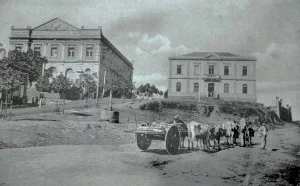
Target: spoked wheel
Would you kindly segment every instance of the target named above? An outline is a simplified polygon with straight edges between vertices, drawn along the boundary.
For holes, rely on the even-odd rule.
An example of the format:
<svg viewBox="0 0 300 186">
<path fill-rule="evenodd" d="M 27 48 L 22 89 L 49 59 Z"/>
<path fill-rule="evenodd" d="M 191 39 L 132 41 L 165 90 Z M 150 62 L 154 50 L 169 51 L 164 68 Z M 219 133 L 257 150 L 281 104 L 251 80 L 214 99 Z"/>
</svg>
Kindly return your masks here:
<svg viewBox="0 0 300 186">
<path fill-rule="evenodd" d="M 151 144 L 151 140 L 152 141 L 150 137 L 145 134 L 137 134 L 137 145 L 139 149 L 143 150 L 147 150 Z"/>
<path fill-rule="evenodd" d="M 178 128 L 175 126 L 171 126 L 169 130 L 167 132 L 165 138 L 166 149 L 169 154 L 173 155 L 177 154 L 180 143 L 180 134 Z"/>
</svg>

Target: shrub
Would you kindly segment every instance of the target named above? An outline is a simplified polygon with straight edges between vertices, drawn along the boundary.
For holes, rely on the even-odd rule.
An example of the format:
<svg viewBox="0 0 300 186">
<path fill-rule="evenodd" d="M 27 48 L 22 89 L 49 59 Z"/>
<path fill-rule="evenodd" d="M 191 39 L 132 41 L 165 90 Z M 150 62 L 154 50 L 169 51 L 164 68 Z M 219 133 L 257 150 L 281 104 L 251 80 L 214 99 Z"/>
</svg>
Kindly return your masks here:
<svg viewBox="0 0 300 186">
<path fill-rule="evenodd" d="M 74 87 L 71 87 L 69 91 L 66 91 L 65 96 L 66 99 L 69 100 L 76 100 L 80 99 L 80 95 L 82 92 L 82 88 L 73 86 Z"/>
<path fill-rule="evenodd" d="M 153 101 L 144 104 L 140 106 L 140 110 L 149 110 L 158 112 L 159 111 L 163 108 L 176 109 L 191 111 L 197 111 L 197 105 L 194 103 L 185 103 L 174 101 L 163 101 L 159 102 L 157 101 Z"/>
</svg>

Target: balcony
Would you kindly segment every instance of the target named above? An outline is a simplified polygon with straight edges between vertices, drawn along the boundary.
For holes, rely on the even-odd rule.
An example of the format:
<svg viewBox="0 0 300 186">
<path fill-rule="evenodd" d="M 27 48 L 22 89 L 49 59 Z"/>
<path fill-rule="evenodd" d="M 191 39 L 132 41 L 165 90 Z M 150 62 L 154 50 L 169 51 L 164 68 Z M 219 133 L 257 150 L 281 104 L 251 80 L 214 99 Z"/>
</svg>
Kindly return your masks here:
<svg viewBox="0 0 300 186">
<path fill-rule="evenodd" d="M 204 74 L 204 77 L 202 77 L 202 81 L 203 80 L 206 82 L 219 82 L 221 80 L 221 76 L 218 74 Z"/>
</svg>

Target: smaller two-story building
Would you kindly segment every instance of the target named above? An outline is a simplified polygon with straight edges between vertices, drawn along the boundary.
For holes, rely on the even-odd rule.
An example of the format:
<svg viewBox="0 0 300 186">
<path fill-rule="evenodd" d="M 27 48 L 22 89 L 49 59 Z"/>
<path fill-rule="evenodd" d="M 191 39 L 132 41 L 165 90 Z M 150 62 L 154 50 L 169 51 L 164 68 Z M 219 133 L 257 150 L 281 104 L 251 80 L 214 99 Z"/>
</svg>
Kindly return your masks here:
<svg viewBox="0 0 300 186">
<path fill-rule="evenodd" d="M 252 57 L 244 56 L 223 52 L 195 52 L 188 54 L 179 56 L 169 57 L 169 77 L 168 82 L 169 98 L 190 99 L 198 99 L 201 97 L 219 97 L 223 99 L 250 102 L 256 102 L 256 58 Z"/>
</svg>

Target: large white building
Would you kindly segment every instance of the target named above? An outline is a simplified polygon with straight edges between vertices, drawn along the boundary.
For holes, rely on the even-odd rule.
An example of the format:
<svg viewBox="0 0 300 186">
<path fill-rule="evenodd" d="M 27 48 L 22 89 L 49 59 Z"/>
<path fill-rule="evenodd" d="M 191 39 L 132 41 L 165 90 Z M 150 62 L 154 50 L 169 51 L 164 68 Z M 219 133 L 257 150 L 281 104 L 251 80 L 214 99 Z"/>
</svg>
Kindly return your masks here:
<svg viewBox="0 0 300 186">
<path fill-rule="evenodd" d="M 26 51 L 29 47 L 35 52 L 37 52 L 48 59 L 48 64 L 46 64 L 45 69 L 53 68 L 54 76 L 61 74 L 65 75 L 72 80 L 76 80 L 80 74 L 85 72 L 93 75 L 101 82 L 103 82 L 105 71 L 106 71 L 106 81 L 112 80 L 132 82 L 133 66 L 131 62 L 103 35 L 101 27 L 93 29 L 78 28 L 58 18 L 56 18 L 33 28 L 29 27 L 25 28 L 15 28 L 14 25 L 11 29 L 10 44 L 10 50 L 17 50 Z"/>
<path fill-rule="evenodd" d="M 168 89 L 170 98 L 191 99 L 201 97 L 216 97 L 218 96 L 223 99 L 256 102 L 256 59 L 253 57 L 249 57 L 237 55 L 231 53 L 219 52 L 196 52 L 188 54 L 169 58 L 169 72 Z"/>
</svg>

